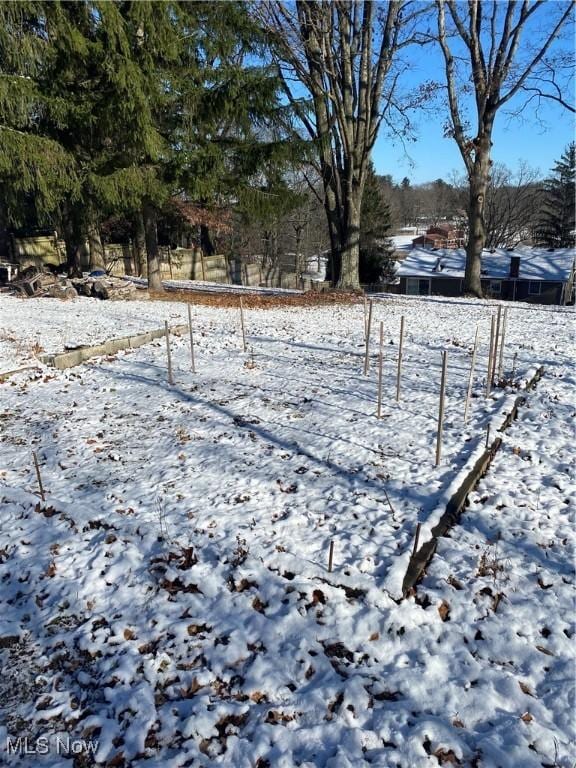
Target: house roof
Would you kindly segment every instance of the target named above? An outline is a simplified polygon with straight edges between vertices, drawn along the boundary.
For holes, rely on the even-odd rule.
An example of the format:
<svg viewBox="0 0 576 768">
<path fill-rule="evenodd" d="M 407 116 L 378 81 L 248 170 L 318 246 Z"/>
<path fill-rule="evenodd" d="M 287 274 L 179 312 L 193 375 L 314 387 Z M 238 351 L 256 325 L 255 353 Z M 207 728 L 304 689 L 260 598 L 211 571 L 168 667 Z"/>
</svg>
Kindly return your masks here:
<svg viewBox="0 0 576 768">
<path fill-rule="evenodd" d="M 447 223 L 443 222 L 432 226 L 428 228 L 427 233 L 431 233 L 448 234 L 459 229 L 457 226 L 451 223 Z"/>
<path fill-rule="evenodd" d="M 481 277 L 491 279 L 505 279 L 509 277 L 511 256 L 516 256 L 520 258 L 519 276 L 520 280 L 565 282 L 569 279 L 576 256 L 576 249 L 558 249 L 550 252 L 544 248 L 519 247 L 512 251 L 498 249 L 493 252 L 483 251 Z M 464 249 L 452 250 L 439 249 L 433 251 L 414 248 L 396 270 L 399 277 L 421 277 L 440 276 L 458 278 L 464 278 L 466 254 Z"/>
</svg>

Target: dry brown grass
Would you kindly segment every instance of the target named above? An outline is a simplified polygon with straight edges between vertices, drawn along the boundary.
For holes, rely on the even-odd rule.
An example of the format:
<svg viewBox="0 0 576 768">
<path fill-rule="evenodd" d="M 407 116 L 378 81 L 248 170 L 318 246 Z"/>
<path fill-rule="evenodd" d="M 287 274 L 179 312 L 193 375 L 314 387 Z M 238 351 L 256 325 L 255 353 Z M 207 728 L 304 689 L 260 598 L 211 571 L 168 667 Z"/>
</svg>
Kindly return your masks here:
<svg viewBox="0 0 576 768">
<path fill-rule="evenodd" d="M 284 307 L 310 307 L 340 304 L 354 304 L 362 300 L 360 294 L 349 292 L 332 291 L 322 292 L 310 292 L 302 294 L 268 295 L 242 293 L 244 308 L 268 309 Z M 159 292 L 155 291 L 146 291 L 144 298 L 148 298 L 158 301 L 167 301 L 223 307 L 239 307 L 239 294 L 231 293 L 216 293 L 197 291 L 172 290 Z"/>
</svg>

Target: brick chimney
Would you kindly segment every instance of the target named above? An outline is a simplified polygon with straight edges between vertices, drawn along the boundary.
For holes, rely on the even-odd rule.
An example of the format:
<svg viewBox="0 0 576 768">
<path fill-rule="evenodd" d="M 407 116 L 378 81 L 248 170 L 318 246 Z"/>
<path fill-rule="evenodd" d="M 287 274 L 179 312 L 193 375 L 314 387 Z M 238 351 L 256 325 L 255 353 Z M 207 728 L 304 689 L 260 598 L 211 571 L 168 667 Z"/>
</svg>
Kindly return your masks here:
<svg viewBox="0 0 576 768">
<path fill-rule="evenodd" d="M 512 278 L 519 278 L 520 261 L 520 256 L 511 256 L 510 260 L 509 277 Z"/>
</svg>

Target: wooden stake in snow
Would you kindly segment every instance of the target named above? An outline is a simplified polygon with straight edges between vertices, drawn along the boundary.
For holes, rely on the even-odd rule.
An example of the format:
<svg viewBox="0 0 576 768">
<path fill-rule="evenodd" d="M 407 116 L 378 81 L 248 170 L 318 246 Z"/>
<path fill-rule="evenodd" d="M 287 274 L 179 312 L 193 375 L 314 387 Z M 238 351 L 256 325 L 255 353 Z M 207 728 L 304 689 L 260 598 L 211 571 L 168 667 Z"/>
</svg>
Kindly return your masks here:
<svg viewBox="0 0 576 768">
<path fill-rule="evenodd" d="M 194 343 L 192 321 L 190 303 L 187 306 L 188 311 L 189 331 L 190 340 L 191 362 L 191 369 L 193 373 L 196 373 L 195 364 Z"/>
<path fill-rule="evenodd" d="M 370 300 L 369 305 L 368 318 L 366 328 L 365 352 L 364 371 L 364 375 L 367 376 L 369 369 L 369 352 L 372 318 L 373 302 Z"/>
<path fill-rule="evenodd" d="M 45 501 L 45 492 L 44 490 L 40 472 L 40 469 L 37 457 L 36 452 L 32 452 L 39 489 L 40 497 L 43 502 Z"/>
<path fill-rule="evenodd" d="M 491 323 L 490 342 L 488 356 L 488 363 L 486 385 L 486 391 L 485 395 L 487 399 L 490 393 L 491 387 L 491 383 L 492 361 L 494 341 L 495 323 L 495 319 L 494 314 L 491 319 Z"/>
<path fill-rule="evenodd" d="M 516 368 L 517 352 L 515 352 L 513 357 L 512 370 L 511 374 L 511 378 L 514 379 Z"/>
<path fill-rule="evenodd" d="M 329 547 L 328 568 L 328 572 L 332 572 L 333 563 L 334 545 L 334 541 L 332 540 L 331 539 Z"/>
<path fill-rule="evenodd" d="M 491 386 L 493 386 L 496 373 L 496 368 L 498 356 L 499 339 L 500 333 L 501 323 L 502 307 L 500 306 L 498 307 L 497 316 L 495 333 L 494 340 L 494 348 L 492 361 L 491 382 Z"/>
<path fill-rule="evenodd" d="M 404 329 L 405 321 L 404 316 L 401 316 L 400 332 L 398 353 L 397 370 L 396 395 L 396 401 L 398 402 L 400 399 L 400 389 L 401 375 L 402 361 L 403 347 Z"/>
<path fill-rule="evenodd" d="M 240 298 L 240 318 L 242 335 L 243 343 L 243 351 L 246 352 L 247 350 L 245 331 L 244 317 L 243 308 L 243 301 L 241 296 Z"/>
<path fill-rule="evenodd" d="M 503 377 L 503 372 L 504 350 L 505 340 L 507 325 L 507 314 L 508 308 L 506 307 L 503 314 L 502 329 L 500 345 L 499 359 L 498 372 L 498 378 L 501 380 Z"/>
<path fill-rule="evenodd" d="M 487 427 L 486 436 L 486 440 L 485 447 L 488 448 L 490 439 L 490 423 Z"/>
<path fill-rule="evenodd" d="M 380 419 L 382 414 L 382 389 L 383 367 L 384 341 L 384 337 L 383 322 L 380 322 L 379 352 L 378 363 L 378 382 L 377 405 L 377 418 Z"/>
<path fill-rule="evenodd" d="M 413 557 L 415 556 L 418 550 L 418 547 L 421 527 L 421 523 L 419 522 L 418 522 L 416 527 L 412 556 Z"/>
<path fill-rule="evenodd" d="M 170 335 L 168 321 L 165 321 L 165 334 L 166 344 L 167 360 L 168 382 L 172 386 L 174 383 L 172 371 L 172 365 L 170 343 Z"/>
<path fill-rule="evenodd" d="M 383 491 L 387 502 L 391 511 L 393 518 L 395 515 L 395 511 L 392 505 L 386 490 L 387 489 L 383 488 Z"/>
<path fill-rule="evenodd" d="M 367 339 L 368 331 L 368 308 L 367 299 L 365 295 L 364 296 L 363 300 L 364 316 L 364 336 L 365 344 Z"/>
<path fill-rule="evenodd" d="M 439 466 L 441 457 L 442 438 L 445 401 L 445 390 L 446 380 L 447 362 L 448 358 L 447 351 L 442 352 L 442 369 L 440 391 L 439 411 L 437 432 L 436 451 L 435 466 Z"/>
<path fill-rule="evenodd" d="M 479 329 L 478 324 L 476 328 L 472 358 L 467 391 L 465 404 L 464 415 L 464 424 L 467 424 L 467 419 L 469 406 L 472 390 L 474 373 L 476 360 Z"/>
</svg>

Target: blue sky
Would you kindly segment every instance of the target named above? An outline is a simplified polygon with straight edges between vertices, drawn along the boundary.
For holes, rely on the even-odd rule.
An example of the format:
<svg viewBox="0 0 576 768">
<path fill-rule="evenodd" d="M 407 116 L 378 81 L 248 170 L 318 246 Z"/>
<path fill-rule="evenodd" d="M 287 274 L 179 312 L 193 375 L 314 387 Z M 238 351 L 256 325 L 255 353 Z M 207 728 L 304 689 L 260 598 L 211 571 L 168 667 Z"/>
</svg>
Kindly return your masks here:
<svg viewBox="0 0 576 768">
<path fill-rule="evenodd" d="M 452 171 L 464 173 L 464 166 L 454 139 L 443 138 L 442 115 L 420 118 L 417 142 L 408 142 L 405 148 L 398 141 L 394 142 L 381 132 L 373 151 L 373 159 L 377 174 L 391 174 L 395 181 L 401 181 L 406 175 L 414 185 L 440 178 L 447 180 Z M 514 170 L 522 160 L 546 176 L 567 145 L 574 140 L 574 116 L 555 107 L 546 110 L 546 127 L 531 120 L 521 125 L 514 121 L 509 122 L 505 114 L 500 114 L 496 121 L 494 134 L 493 161 L 503 163 Z"/>
<path fill-rule="evenodd" d="M 575 136 L 575 115 L 550 101 L 544 102 L 540 108 L 538 121 L 531 105 L 518 117 L 511 119 L 506 113 L 507 109 L 518 107 L 521 102 L 517 99 L 502 107 L 496 118 L 493 139 L 493 161 L 504 163 L 513 170 L 523 161 L 546 177 L 555 162 Z M 460 175 L 465 171 L 455 140 L 443 137 L 443 125 L 448 114 L 440 96 L 432 109 L 414 114 L 413 118 L 417 127 L 415 142 L 410 141 L 404 146 L 381 131 L 373 152 L 373 160 L 378 174 L 390 174 L 398 183 L 405 175 L 415 184 L 442 178 L 448 179 L 454 170 Z M 439 49 L 434 45 L 409 47 L 409 71 L 405 78 L 406 87 L 413 88 L 423 81 L 444 82 L 444 62 Z M 530 56 L 530 50 L 537 46 L 542 34 L 551 28 L 543 29 L 537 12 L 533 18 L 532 27 L 526 29 L 519 57 Z M 575 43 L 570 30 L 566 29 L 563 38 L 554 44 L 554 50 L 565 53 L 574 73 Z M 549 0 L 538 13 L 557 13 L 566 3 Z M 573 81 L 563 96 L 574 105 Z M 452 49 L 457 55 L 465 52 L 452 41 Z"/>
</svg>

